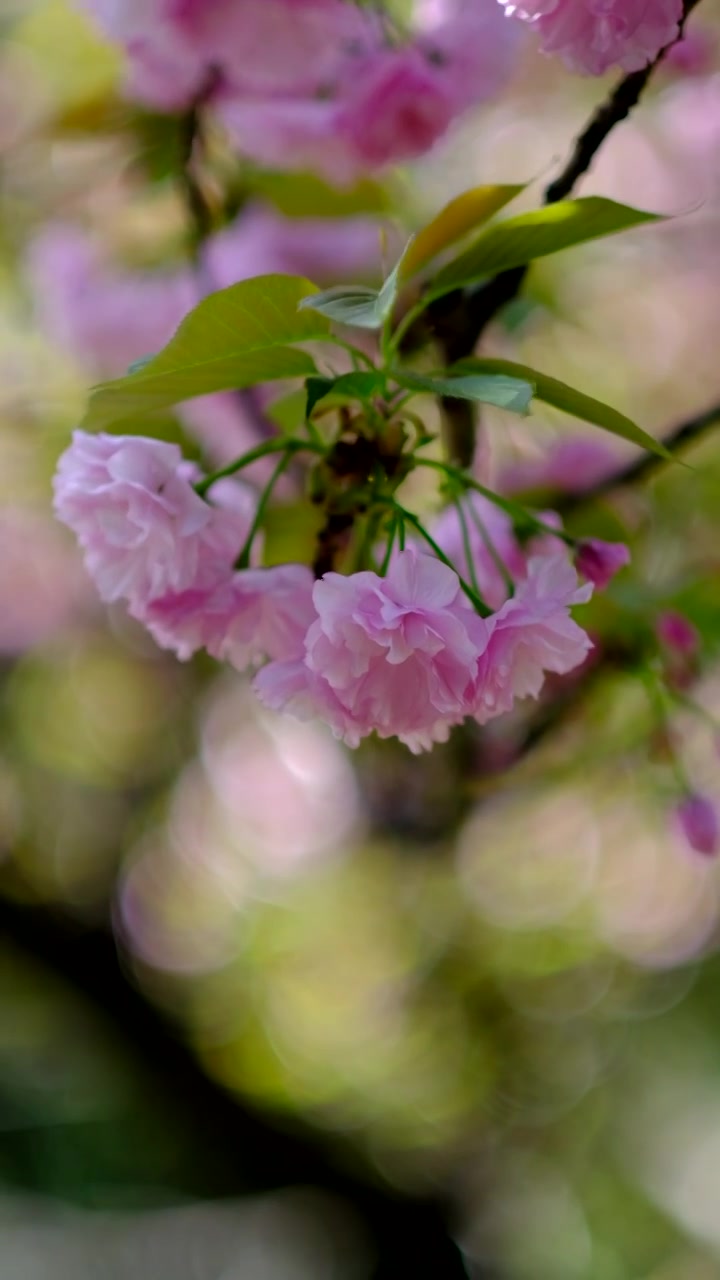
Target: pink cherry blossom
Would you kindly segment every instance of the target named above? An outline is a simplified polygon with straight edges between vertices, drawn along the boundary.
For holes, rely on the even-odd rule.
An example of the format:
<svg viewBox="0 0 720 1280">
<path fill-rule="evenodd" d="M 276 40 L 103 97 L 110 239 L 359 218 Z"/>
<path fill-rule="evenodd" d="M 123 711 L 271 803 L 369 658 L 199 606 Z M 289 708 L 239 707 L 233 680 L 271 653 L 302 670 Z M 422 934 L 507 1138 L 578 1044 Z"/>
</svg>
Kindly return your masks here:
<svg viewBox="0 0 720 1280">
<path fill-rule="evenodd" d="M 572 71 L 599 76 L 615 66 L 627 72 L 641 69 L 678 36 L 683 9 L 682 0 L 498 0 L 507 13 L 531 24 L 538 31 L 543 52 L 559 54 Z"/>
<path fill-rule="evenodd" d="M 600 590 L 605 589 L 614 576 L 631 561 L 628 547 L 622 543 L 610 543 L 600 539 L 589 538 L 580 540 L 577 548 L 576 566 L 580 574 Z"/>
<path fill-rule="evenodd" d="M 356 180 L 362 171 L 361 159 L 351 150 L 340 128 L 342 105 L 337 97 L 319 98 L 292 97 L 255 99 L 232 96 L 219 105 L 218 114 L 234 146 L 242 153 L 271 168 L 311 170 L 337 186 L 348 186 Z"/>
<path fill-rule="evenodd" d="M 123 44 L 128 60 L 128 67 L 125 88 L 128 96 L 162 111 L 178 110 L 189 104 L 201 91 L 207 78 L 208 68 L 205 48 L 192 45 L 179 24 L 173 20 L 173 0 L 76 0 L 79 6 L 85 9 L 109 38 Z"/>
<path fill-rule="evenodd" d="M 195 492 L 177 445 L 140 437 L 92 435 L 76 430 L 72 443 L 60 459 L 54 483 L 56 515 L 75 532 L 84 553 L 86 567 L 105 602 L 124 598 L 136 607 L 171 591 L 180 592 L 199 581 L 227 573 L 245 539 L 250 525 L 249 513 L 227 506 L 213 507 Z"/>
<path fill-rule="evenodd" d="M 175 32 L 187 41 L 188 46 L 201 53 L 206 64 L 221 69 L 227 93 L 259 98 L 276 96 L 312 96 L 344 76 L 352 62 L 380 47 L 383 29 L 372 9 L 342 0 L 172 0 L 165 10 Z"/>
<path fill-rule="evenodd" d="M 592 646 L 589 637 L 570 616 L 570 606 L 588 601 L 593 589 L 591 583 L 579 588 L 577 577 L 564 548 L 559 547 L 556 555 L 533 556 L 528 563 L 527 576 L 517 587 L 516 594 L 485 622 L 488 632 L 488 640 L 480 658 L 471 701 L 473 714 L 482 723 L 512 710 L 515 701 L 528 697 L 538 698 L 547 672 L 563 675 L 582 664 Z"/>
<path fill-rule="evenodd" d="M 342 218 L 306 217 L 284 217 L 271 207 L 260 202 L 252 202 L 245 206 L 236 220 L 209 239 L 203 260 L 210 277 L 220 289 L 251 276 L 274 272 L 305 275 L 316 282 L 336 283 L 339 278 L 371 277 L 379 280 L 381 269 L 381 235 L 392 229 L 379 220 L 362 216 Z"/>
<path fill-rule="evenodd" d="M 376 15 L 365 8 L 340 0 L 89 0 L 80 0 L 107 35 L 123 45 L 128 60 L 127 94 L 161 110 L 179 110 L 212 87 L 211 96 L 218 101 L 230 96 L 313 95 L 345 76 L 345 64 L 378 44 L 382 32 Z"/>
<path fill-rule="evenodd" d="M 286 564 L 267 568 L 252 568 L 227 574 L 215 586 L 195 586 L 178 593 L 170 593 L 143 606 L 135 615 L 147 626 L 160 647 L 173 651 L 184 661 L 203 648 L 219 661 L 229 661 L 238 671 L 267 658 L 282 662 L 302 655 L 306 633 L 316 615 L 312 599 L 314 579 L 309 567 L 299 564 Z"/>
<path fill-rule="evenodd" d="M 720 850 L 720 826 L 715 805 L 706 797 L 696 793 L 690 793 L 675 808 L 675 818 L 681 834 L 692 850 L 706 856 L 715 856 Z"/>
<path fill-rule="evenodd" d="M 439 5 L 431 0 L 420 7 L 417 19 L 419 29 L 416 42 L 435 67 L 438 82 L 445 87 L 457 111 L 491 100 L 503 89 L 515 66 L 518 49 L 520 30 L 517 24 L 508 22 L 499 6 L 471 0 L 445 0 Z"/>
<path fill-rule="evenodd" d="M 331 572 L 315 585 L 313 598 L 318 617 L 307 633 L 303 660 L 268 665 L 256 678 L 256 690 L 266 705 L 290 710 L 302 716 L 319 715 L 329 723 L 335 734 L 353 747 L 374 730 L 382 738 L 396 736 L 416 753 L 447 737 L 450 728 L 466 715 L 466 695 L 486 634 L 485 625 L 465 599 L 456 574 L 438 560 L 410 548 L 398 555 L 384 579 L 369 571 L 345 577 Z"/>
<path fill-rule="evenodd" d="M 438 74 L 437 68 L 415 46 L 407 46 L 374 58 L 359 76 L 352 91 L 348 94 L 338 118 L 338 131 L 353 155 L 357 156 L 363 167 L 376 168 L 393 162 L 415 158 L 427 152 L 446 131 L 456 112 L 454 98 L 446 78 Z"/>
</svg>

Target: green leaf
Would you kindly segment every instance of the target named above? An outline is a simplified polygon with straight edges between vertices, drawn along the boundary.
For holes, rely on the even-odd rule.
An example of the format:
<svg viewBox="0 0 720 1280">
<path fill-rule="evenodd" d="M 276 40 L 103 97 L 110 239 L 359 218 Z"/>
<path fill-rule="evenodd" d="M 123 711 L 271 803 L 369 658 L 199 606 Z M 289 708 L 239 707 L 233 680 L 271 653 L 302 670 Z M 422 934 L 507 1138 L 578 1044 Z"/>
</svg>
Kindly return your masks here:
<svg viewBox="0 0 720 1280">
<path fill-rule="evenodd" d="M 87 430 L 103 429 L 195 397 L 222 390 L 236 389 L 283 378 L 301 377 L 316 371 L 313 359 L 305 352 L 286 345 L 325 337 L 330 327 L 320 315 L 298 313 L 298 302 L 315 287 L 304 278 L 279 275 L 253 277 L 207 297 L 187 315 L 166 347 L 137 372 L 99 387 L 92 394 L 83 424 Z"/>
<path fill-rule="evenodd" d="M 450 201 L 431 222 L 417 232 L 411 245 L 404 255 L 400 275 L 402 281 L 407 280 L 424 268 L 433 258 L 485 222 L 512 200 L 524 189 L 524 185 L 484 185 L 467 190 Z"/>
<path fill-rule="evenodd" d="M 385 391 L 386 375 L 380 369 L 352 371 L 334 378 L 312 376 L 306 380 L 307 394 L 306 416 L 309 417 L 317 404 L 327 396 L 332 396 L 342 400 L 355 400 L 364 401 Z"/>
<path fill-rule="evenodd" d="M 400 385 L 419 392 L 426 392 L 439 396 L 464 399 L 488 404 L 522 415 L 527 414 L 535 389 L 533 382 L 523 377 L 509 376 L 501 372 L 477 373 L 472 370 L 455 374 L 453 369 L 443 376 L 419 375 L 401 370 L 392 372 L 392 376 Z"/>
<path fill-rule="evenodd" d="M 299 303 L 299 310 L 304 311 L 311 310 L 336 322 L 360 328 L 377 329 L 381 327 L 382 318 L 378 310 L 379 291 L 360 285 L 340 285 L 304 298 Z"/>
<path fill-rule="evenodd" d="M 628 207 L 601 197 L 588 197 L 580 199 L 563 201 L 504 221 L 488 229 L 466 250 L 440 270 L 431 285 L 431 296 L 437 296 L 454 289 L 585 242 L 615 234 L 640 224 L 660 220 L 662 216 Z"/>
<path fill-rule="evenodd" d="M 299 310 L 314 310 L 332 320 L 350 326 L 375 330 L 380 329 L 393 308 L 397 295 L 401 269 L 406 256 L 413 243 L 412 238 L 406 246 L 394 269 L 387 278 L 379 291 L 360 285 L 346 285 L 336 286 L 302 299 L 299 304 Z"/>
<path fill-rule="evenodd" d="M 475 358 L 463 361 L 452 367 L 450 372 L 465 375 L 472 372 L 485 375 L 503 375 L 508 377 L 524 379 L 533 384 L 535 389 L 535 398 L 562 411 L 601 428 L 658 455 L 668 459 L 672 456 L 664 446 L 622 413 L 608 405 L 575 389 L 567 384 L 523 364 L 500 359 Z"/>
</svg>

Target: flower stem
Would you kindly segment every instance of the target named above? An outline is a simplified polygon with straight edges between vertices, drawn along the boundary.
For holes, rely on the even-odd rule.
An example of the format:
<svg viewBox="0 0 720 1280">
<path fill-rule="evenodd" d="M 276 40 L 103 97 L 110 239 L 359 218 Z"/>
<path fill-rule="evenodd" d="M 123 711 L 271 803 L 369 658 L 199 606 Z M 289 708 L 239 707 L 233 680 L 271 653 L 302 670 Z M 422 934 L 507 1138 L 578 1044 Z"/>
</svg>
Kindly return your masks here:
<svg viewBox="0 0 720 1280">
<path fill-rule="evenodd" d="M 280 477 L 291 461 L 292 452 L 287 449 L 278 462 L 260 497 L 252 524 L 242 549 L 234 565 L 234 569 L 244 569 L 248 567 L 251 553 L 252 544 L 261 526 L 267 506 L 275 486 Z"/>
<path fill-rule="evenodd" d="M 463 470 L 443 461 L 415 457 L 416 465 L 438 470 L 466 489 L 471 489 L 479 493 L 508 514 L 516 523 L 528 525 L 535 531 L 545 533 L 560 539 L 568 546 L 574 548 L 578 540 L 561 529 L 555 528 L 536 517 L 522 504 L 503 496 L 484 486 L 471 477 Z"/>
<path fill-rule="evenodd" d="M 323 455 L 326 451 L 323 445 L 314 441 L 302 441 L 276 438 L 262 443 L 224 467 L 206 476 L 193 487 L 202 498 L 218 480 L 235 474 L 260 458 L 277 453 L 285 453 L 290 457 L 294 454 L 301 451 L 307 451 Z"/>
<path fill-rule="evenodd" d="M 428 532 L 418 517 L 390 498 L 380 499 L 395 511 L 402 521 L 412 526 L 430 547 L 439 560 L 451 569 L 458 576 L 460 587 L 471 602 L 478 613 L 483 617 L 488 617 L 492 612 L 480 595 L 457 571 L 456 567 Z"/>
</svg>

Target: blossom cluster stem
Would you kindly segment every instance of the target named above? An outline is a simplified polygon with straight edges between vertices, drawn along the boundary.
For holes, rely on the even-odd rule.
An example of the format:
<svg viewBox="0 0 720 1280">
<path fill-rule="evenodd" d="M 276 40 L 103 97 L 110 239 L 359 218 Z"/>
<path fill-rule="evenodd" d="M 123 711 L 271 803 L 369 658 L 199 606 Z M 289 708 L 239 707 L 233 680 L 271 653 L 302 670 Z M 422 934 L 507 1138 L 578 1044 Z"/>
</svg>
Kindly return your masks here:
<svg viewBox="0 0 720 1280">
<path fill-rule="evenodd" d="M 252 523 L 243 547 L 235 563 L 235 569 L 241 569 L 248 567 L 253 542 L 263 522 L 267 506 L 276 484 L 290 463 L 293 454 L 287 449 L 281 456 L 269 480 L 260 496 Z"/>
<path fill-rule="evenodd" d="M 403 523 L 409 524 L 430 547 L 439 560 L 450 568 L 457 574 L 457 566 L 449 559 L 418 517 L 391 498 L 385 498 L 380 500 L 392 509 Z M 478 592 L 462 576 L 458 575 L 461 588 L 480 616 L 488 617 L 492 612 Z"/>
<path fill-rule="evenodd" d="M 508 514 L 514 522 L 531 528 L 535 531 L 558 538 L 571 548 L 575 548 L 577 540 L 560 528 L 553 527 L 541 520 L 520 503 L 497 493 L 481 484 L 461 469 L 447 462 L 432 459 L 416 458 L 415 464 L 442 472 L 458 486 L 476 491 Z"/>
<path fill-rule="evenodd" d="M 284 453 L 289 456 L 302 451 L 309 451 L 323 456 L 326 451 L 323 445 L 313 441 L 302 441 L 294 439 L 272 439 L 263 442 L 224 467 L 206 476 L 193 487 L 200 496 L 204 496 L 217 481 L 235 474 L 263 457 L 277 453 Z"/>
</svg>

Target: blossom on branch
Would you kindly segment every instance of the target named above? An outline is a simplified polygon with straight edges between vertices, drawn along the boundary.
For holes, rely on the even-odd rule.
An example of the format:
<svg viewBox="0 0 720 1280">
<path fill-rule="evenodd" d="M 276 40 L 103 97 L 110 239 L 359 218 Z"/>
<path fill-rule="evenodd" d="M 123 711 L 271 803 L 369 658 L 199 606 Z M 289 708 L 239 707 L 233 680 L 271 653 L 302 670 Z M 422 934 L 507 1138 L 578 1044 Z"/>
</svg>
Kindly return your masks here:
<svg viewBox="0 0 720 1280">
<path fill-rule="evenodd" d="M 526 578 L 518 584 L 515 595 L 487 620 L 488 640 L 480 659 L 471 697 L 472 712 L 480 724 L 511 711 L 516 700 L 539 697 L 547 671 L 563 676 L 583 663 L 592 646 L 589 636 L 570 616 L 570 606 L 586 602 L 592 594 L 592 585 L 578 586 L 577 576 L 563 546 L 556 553 L 532 557 L 528 565 Z"/>
<path fill-rule="evenodd" d="M 498 0 L 507 13 L 531 24 L 540 36 L 542 52 L 560 55 L 570 70 L 591 75 L 602 75 L 613 67 L 629 72 L 640 70 L 649 64 L 662 49 L 678 37 L 683 10 L 682 0 Z"/>
<path fill-rule="evenodd" d="M 330 572 L 315 586 L 313 596 L 317 617 L 306 637 L 304 659 L 294 664 L 270 664 L 256 677 L 256 689 L 266 705 L 319 715 L 352 747 L 374 730 L 382 738 L 396 736 L 415 752 L 447 738 L 450 727 L 465 718 L 467 687 L 485 640 L 485 625 L 464 596 L 456 573 L 438 560 L 409 548 L 396 557 L 384 579 L 369 570 L 346 577 Z"/>
<path fill-rule="evenodd" d="M 247 535 L 252 519 L 246 503 L 212 506 L 196 493 L 177 445 L 137 436 L 90 435 L 76 430 L 71 445 L 61 457 L 54 483 L 56 515 L 75 532 L 84 553 L 85 563 L 102 599 L 109 602 L 124 598 L 136 609 L 169 592 L 180 592 L 200 582 L 227 573 Z"/>
<path fill-rule="evenodd" d="M 266 568 L 250 568 L 225 575 L 217 584 L 207 587 L 195 586 L 179 593 L 171 593 L 152 601 L 135 615 L 147 626 L 160 647 L 173 651 L 185 661 L 199 650 L 204 649 L 219 661 L 227 661 L 239 671 L 265 659 L 283 661 L 302 655 L 306 633 L 315 616 L 312 598 L 314 580 L 309 567 L 299 564 L 285 564 Z"/>
</svg>

